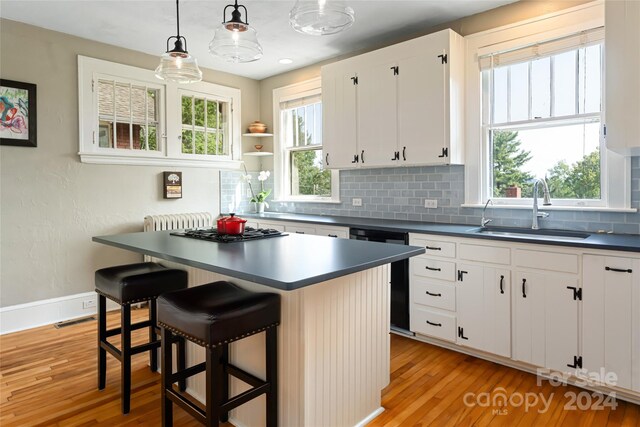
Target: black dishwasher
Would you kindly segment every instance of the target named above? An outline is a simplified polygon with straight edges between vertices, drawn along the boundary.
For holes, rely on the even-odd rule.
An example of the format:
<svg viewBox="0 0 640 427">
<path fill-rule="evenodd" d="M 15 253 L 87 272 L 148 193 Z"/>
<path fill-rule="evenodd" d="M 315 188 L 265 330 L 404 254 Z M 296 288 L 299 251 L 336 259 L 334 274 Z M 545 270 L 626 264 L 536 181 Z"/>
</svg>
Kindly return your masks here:
<svg viewBox="0 0 640 427">
<path fill-rule="evenodd" d="M 391 329 L 406 334 L 414 335 L 409 330 L 409 259 L 391 263 L 391 292 L 390 290 L 391 302 L 390 314 L 391 320 Z M 408 233 L 383 231 L 379 230 L 356 228 L 350 228 L 350 239 L 364 240 L 369 241 L 396 244 L 408 245 Z"/>
</svg>

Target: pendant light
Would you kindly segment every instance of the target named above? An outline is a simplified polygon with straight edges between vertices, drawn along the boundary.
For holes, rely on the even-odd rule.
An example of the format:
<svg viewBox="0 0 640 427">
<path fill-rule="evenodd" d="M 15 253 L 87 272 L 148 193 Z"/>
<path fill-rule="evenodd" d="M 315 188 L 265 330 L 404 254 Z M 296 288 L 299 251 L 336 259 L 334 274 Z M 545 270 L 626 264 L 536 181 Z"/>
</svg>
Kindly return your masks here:
<svg viewBox="0 0 640 427">
<path fill-rule="evenodd" d="M 304 0 L 297 0 L 289 15 L 290 19 L 290 23 L 294 30 L 304 34 L 313 35 L 328 35 L 337 33 L 347 29 L 355 22 L 355 15 L 354 10 L 342 1 L 332 0 L 316 0 L 312 1 Z"/>
<path fill-rule="evenodd" d="M 238 4 L 237 0 L 235 0 L 235 4 L 231 4 L 226 6 L 223 11 L 223 22 L 215 31 L 214 37 L 210 43 L 209 48 L 210 53 L 223 59 L 229 62 L 239 63 L 256 61 L 262 57 L 263 53 L 262 48 L 257 39 L 257 33 L 248 23 L 248 15 L 246 7 Z M 228 21 L 226 13 L 229 7 L 234 8 Z M 242 20 L 242 15 L 240 8 L 244 9 L 245 21 Z"/>
<path fill-rule="evenodd" d="M 202 73 L 197 64 L 197 60 L 187 52 L 187 40 L 180 35 L 179 26 L 179 0 L 176 0 L 177 35 L 167 38 L 167 51 L 162 55 L 160 64 L 155 71 L 156 77 L 163 80 L 179 83 L 188 83 L 197 82 L 202 80 Z M 174 47 L 170 51 L 169 46 L 172 40 L 174 40 Z"/>
</svg>

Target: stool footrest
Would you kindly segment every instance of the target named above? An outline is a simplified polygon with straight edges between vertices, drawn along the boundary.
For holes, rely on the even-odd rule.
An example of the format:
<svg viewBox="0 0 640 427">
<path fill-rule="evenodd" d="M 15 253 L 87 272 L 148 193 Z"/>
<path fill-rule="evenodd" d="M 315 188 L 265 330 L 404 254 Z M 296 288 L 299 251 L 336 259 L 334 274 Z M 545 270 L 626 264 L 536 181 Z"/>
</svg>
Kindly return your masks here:
<svg viewBox="0 0 640 427">
<path fill-rule="evenodd" d="M 264 381 L 245 371 L 229 363 L 226 367 L 229 374 L 254 387 L 258 387 L 265 384 L 265 381 Z"/>
<path fill-rule="evenodd" d="M 152 324 L 150 320 L 146 320 L 146 321 L 139 322 L 130 326 L 130 330 L 132 331 L 140 329 L 145 328 L 151 327 Z M 120 327 L 117 328 L 113 328 L 113 329 L 106 330 L 105 335 L 106 333 L 105 337 L 109 337 L 113 336 L 118 335 L 122 332 Z M 154 332 L 155 330 L 158 335 L 160 334 L 159 328 L 154 327 Z"/>
<path fill-rule="evenodd" d="M 165 389 L 166 397 L 179 406 L 200 422 L 206 425 L 206 411 L 205 411 L 190 401 L 180 393 L 172 389 Z"/>
<path fill-rule="evenodd" d="M 100 343 L 100 347 L 107 351 L 108 352 L 118 360 L 121 362 L 122 360 L 122 354 L 120 350 L 110 343 L 105 341 L 104 341 Z"/>
<path fill-rule="evenodd" d="M 264 383 L 260 386 L 256 387 L 246 391 L 238 395 L 233 397 L 222 404 L 221 407 L 222 412 L 227 412 L 265 393 L 269 391 L 271 385 Z"/>
<path fill-rule="evenodd" d="M 206 361 L 201 363 L 193 366 L 177 372 L 172 374 L 169 381 L 173 384 L 174 383 L 186 379 L 192 376 L 205 371 L 206 369 Z"/>
<path fill-rule="evenodd" d="M 131 348 L 131 355 L 133 355 L 148 351 L 154 349 L 160 348 L 161 342 L 159 339 L 158 341 L 150 342 L 136 346 Z"/>
</svg>

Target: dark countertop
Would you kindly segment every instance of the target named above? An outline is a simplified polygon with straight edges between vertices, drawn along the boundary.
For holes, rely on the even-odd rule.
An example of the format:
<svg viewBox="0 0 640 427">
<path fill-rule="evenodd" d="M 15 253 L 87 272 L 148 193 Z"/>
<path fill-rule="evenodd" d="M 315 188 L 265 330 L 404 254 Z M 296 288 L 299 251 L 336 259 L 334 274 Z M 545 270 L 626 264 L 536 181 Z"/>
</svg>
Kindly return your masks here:
<svg viewBox="0 0 640 427">
<path fill-rule="evenodd" d="M 285 221 L 337 226 L 373 229 L 377 230 L 394 231 L 452 236 L 469 238 L 516 242 L 532 244 L 553 245 L 569 247 L 579 247 L 606 250 L 612 250 L 634 252 L 640 252 L 640 235 L 585 233 L 590 235 L 586 238 L 578 241 L 537 240 L 514 237 L 499 237 L 483 234 L 478 234 L 479 225 L 470 225 L 435 223 L 383 219 L 316 215 L 284 213 L 268 213 L 256 214 L 248 213 L 239 215 L 248 219 L 281 220 Z M 553 230 L 542 229 L 538 231 L 543 234 L 556 232 Z M 501 227 L 490 227 L 494 230 L 501 230 Z"/>
<path fill-rule="evenodd" d="M 284 290 L 293 290 L 425 253 L 425 249 L 419 247 L 316 236 L 292 234 L 284 236 L 244 242 L 219 243 L 169 235 L 170 231 L 156 231 L 93 237 L 93 241 L 206 270 Z"/>
</svg>

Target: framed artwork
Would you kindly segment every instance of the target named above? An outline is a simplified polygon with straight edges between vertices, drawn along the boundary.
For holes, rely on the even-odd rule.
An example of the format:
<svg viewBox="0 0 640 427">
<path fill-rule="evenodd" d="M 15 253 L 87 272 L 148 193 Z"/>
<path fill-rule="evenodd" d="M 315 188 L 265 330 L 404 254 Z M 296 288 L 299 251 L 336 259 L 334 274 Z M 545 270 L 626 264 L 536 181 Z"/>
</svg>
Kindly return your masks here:
<svg viewBox="0 0 640 427">
<path fill-rule="evenodd" d="M 37 147 L 36 89 L 36 85 L 32 84 L 2 79 L 0 79 L 0 145 L 6 145 L 30 147 Z"/>
</svg>

